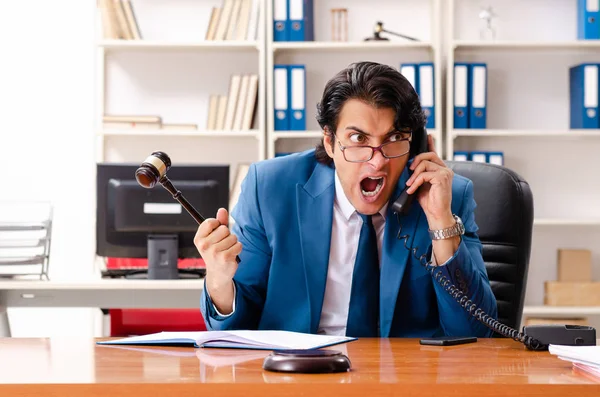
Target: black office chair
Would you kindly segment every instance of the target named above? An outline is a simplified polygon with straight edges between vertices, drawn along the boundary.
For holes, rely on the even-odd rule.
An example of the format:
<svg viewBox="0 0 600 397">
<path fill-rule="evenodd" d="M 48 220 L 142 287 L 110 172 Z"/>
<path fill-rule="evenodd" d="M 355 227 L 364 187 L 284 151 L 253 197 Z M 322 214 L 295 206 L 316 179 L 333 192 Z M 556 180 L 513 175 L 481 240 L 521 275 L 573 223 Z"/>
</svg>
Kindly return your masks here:
<svg viewBox="0 0 600 397">
<path fill-rule="evenodd" d="M 492 289 L 497 301 L 499 321 L 504 324 L 516 329 L 520 325 L 524 302 L 531 247 L 534 209 L 532 193 L 528 183 L 518 174 L 507 168 L 491 164 L 462 161 L 447 161 L 446 163 L 457 175 L 461 175 L 473 181 L 474 196 L 477 206 L 475 210 L 475 220 L 479 228 L 478 234 L 483 246 L 483 256 Z"/>
</svg>

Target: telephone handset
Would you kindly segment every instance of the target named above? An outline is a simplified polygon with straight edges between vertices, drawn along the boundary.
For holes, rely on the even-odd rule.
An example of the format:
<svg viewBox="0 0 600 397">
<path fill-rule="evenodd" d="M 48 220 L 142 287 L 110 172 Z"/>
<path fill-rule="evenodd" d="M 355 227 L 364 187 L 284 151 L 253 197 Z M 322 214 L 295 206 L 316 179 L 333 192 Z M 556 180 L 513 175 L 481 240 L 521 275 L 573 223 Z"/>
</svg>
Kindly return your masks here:
<svg viewBox="0 0 600 397">
<path fill-rule="evenodd" d="M 392 203 L 392 207 L 395 212 L 401 214 L 406 214 L 407 213 L 414 198 L 414 194 L 408 194 L 407 191 L 408 187 L 405 187 L 402 191 L 399 197 Z M 422 134 L 417 135 L 412 138 L 417 140 L 413 141 L 417 148 L 413 151 L 411 147 L 411 157 L 413 158 L 417 155 L 428 151 L 428 146 L 427 133 L 425 129 Z"/>
<path fill-rule="evenodd" d="M 418 247 L 408 247 L 409 234 L 402 234 L 402 225 L 400 217 L 407 214 L 416 192 L 412 194 L 407 193 L 408 187 L 405 187 L 398 198 L 392 204 L 392 208 L 396 215 L 400 226 L 397 236 L 398 240 L 404 240 L 404 245 L 427 270 L 433 277 L 456 301 L 461 307 L 483 324 L 497 333 L 522 343 L 530 350 L 538 351 L 547 350 L 549 344 L 578 345 L 596 345 L 596 334 L 594 328 L 581 326 L 565 326 L 553 325 L 524 327 L 522 333 L 496 320 L 479 308 L 436 267 L 427 261 L 426 254 L 418 255 Z M 411 151 L 411 157 L 428 151 L 427 134 L 425 129 L 422 134 L 416 136 L 414 143 L 416 147 L 415 151 Z"/>
</svg>

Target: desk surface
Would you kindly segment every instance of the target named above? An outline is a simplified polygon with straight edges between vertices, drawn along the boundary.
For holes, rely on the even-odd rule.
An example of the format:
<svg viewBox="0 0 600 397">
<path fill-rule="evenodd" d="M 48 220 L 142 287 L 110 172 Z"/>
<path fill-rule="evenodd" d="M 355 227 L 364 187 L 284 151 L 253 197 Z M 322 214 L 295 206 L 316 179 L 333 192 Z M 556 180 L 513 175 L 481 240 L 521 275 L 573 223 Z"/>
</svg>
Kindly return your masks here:
<svg viewBox="0 0 600 397">
<path fill-rule="evenodd" d="M 204 281 L 203 279 L 157 280 L 99 279 L 95 280 L 63 282 L 53 281 L 40 281 L 34 280 L 20 281 L 16 280 L 0 281 L 0 310 L 4 307 L 68 307 L 145 308 L 198 308 Z"/>
<path fill-rule="evenodd" d="M 271 395 L 346 396 L 474 395 L 485 396 L 530 394 L 548 397 L 561 395 L 600 396 L 600 383 L 573 371 L 570 363 L 544 352 L 531 352 L 512 340 L 482 339 L 473 344 L 447 347 L 420 346 L 416 339 L 364 339 L 331 347 L 347 354 L 353 364 L 351 372 L 335 374 L 289 374 L 269 372 L 262 369 L 262 361 L 269 351 L 250 351 L 230 349 L 104 346 L 98 345 L 91 339 L 18 339 L 0 339 L 0 395 L 36 395 L 85 396 L 108 395 L 112 397 L 138 395 L 146 397 L 156 395 L 184 396 L 221 395 L 267 396 Z"/>
</svg>

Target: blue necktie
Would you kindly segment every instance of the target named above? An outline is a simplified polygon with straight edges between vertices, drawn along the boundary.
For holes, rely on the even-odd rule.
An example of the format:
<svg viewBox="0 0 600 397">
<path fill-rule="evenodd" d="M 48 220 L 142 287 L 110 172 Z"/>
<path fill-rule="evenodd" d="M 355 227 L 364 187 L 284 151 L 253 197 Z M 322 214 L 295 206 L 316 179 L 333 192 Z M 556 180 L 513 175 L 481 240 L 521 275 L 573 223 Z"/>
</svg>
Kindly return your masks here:
<svg viewBox="0 0 600 397">
<path fill-rule="evenodd" d="M 354 267 L 348 316 L 346 335 L 353 337 L 378 337 L 379 301 L 379 291 L 380 275 L 377 245 L 377 238 L 375 230 L 372 223 L 372 216 L 368 216 L 359 214 L 363 220 L 363 223 L 360 234 L 358 251 Z"/>
</svg>

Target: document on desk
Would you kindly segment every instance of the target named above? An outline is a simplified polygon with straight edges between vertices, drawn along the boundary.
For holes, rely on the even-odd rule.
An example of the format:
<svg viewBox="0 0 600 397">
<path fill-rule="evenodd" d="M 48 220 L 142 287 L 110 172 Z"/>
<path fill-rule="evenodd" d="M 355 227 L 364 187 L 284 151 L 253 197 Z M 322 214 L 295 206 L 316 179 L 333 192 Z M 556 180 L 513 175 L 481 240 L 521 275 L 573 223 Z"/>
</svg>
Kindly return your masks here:
<svg viewBox="0 0 600 397">
<path fill-rule="evenodd" d="M 558 356 L 559 359 L 572 362 L 573 369 L 582 371 L 600 380 L 600 346 L 573 346 L 553 345 L 549 345 L 549 352 L 554 355 Z"/>
<path fill-rule="evenodd" d="M 600 367 L 600 346 L 575 346 L 553 345 L 549 345 L 549 352 L 554 355 L 555 355 L 564 360 L 568 361 L 577 362 L 589 365 Z"/>
<path fill-rule="evenodd" d="M 244 349 L 275 350 L 281 350 L 298 349 L 303 350 L 320 348 L 348 342 L 358 339 L 353 337 L 321 335 L 284 331 L 257 330 L 237 330 L 235 331 L 209 331 L 187 332 L 165 332 L 97 342 L 102 345 L 144 345 L 167 346 L 174 345 L 179 346 L 183 345 L 197 347 L 231 348 Z"/>
</svg>

